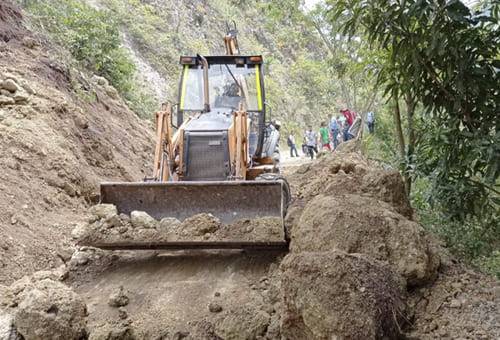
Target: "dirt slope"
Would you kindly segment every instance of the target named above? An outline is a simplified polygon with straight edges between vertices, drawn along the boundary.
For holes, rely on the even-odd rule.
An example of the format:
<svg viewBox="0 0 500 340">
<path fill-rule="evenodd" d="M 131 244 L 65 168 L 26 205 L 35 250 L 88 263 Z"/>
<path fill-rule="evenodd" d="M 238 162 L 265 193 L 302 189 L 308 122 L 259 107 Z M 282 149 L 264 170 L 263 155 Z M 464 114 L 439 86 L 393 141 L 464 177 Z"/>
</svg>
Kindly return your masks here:
<svg viewBox="0 0 500 340">
<path fill-rule="evenodd" d="M 0 283 L 9 283 L 25 274 L 38 270 L 58 266 L 70 255 L 68 237 L 73 224 L 81 220 L 81 213 L 94 197 L 102 180 L 140 180 L 148 173 L 152 149 L 152 134 L 148 124 L 139 120 L 104 82 L 90 79 L 69 66 L 53 52 L 55 48 L 42 37 L 33 35 L 23 27 L 19 10 L 8 1 L 1 1 L 0 9 L 0 82 L 13 81 L 18 85 L 19 91 L 10 94 L 3 88 L 2 97 L 4 101 L 0 108 Z M 27 98 L 15 103 L 7 97 L 21 95 Z"/>
</svg>

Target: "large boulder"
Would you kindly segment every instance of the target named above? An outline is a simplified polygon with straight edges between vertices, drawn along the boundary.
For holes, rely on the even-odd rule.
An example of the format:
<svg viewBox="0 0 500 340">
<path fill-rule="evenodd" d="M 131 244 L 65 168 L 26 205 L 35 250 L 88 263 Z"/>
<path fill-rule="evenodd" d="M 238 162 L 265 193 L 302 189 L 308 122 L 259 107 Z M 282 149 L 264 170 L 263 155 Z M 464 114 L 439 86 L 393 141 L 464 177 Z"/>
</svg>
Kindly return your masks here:
<svg viewBox="0 0 500 340">
<path fill-rule="evenodd" d="M 283 338 L 291 340 L 298 339 L 395 339 L 400 338 L 406 309 L 404 301 L 404 285 L 400 277 L 383 264 L 360 255 L 350 254 L 339 251 L 318 253 L 290 253 L 281 264 L 282 273 L 282 287 L 283 307 L 281 325 L 281 334 Z"/>
<path fill-rule="evenodd" d="M 331 196 L 319 195 L 307 204 L 298 222 L 292 231 L 291 240 L 291 248 L 292 252 L 342 250 L 348 253 L 363 253 L 375 259 L 388 262 L 398 273 L 404 277 L 411 286 L 420 285 L 435 277 L 439 264 L 439 258 L 430 245 L 423 229 L 418 223 L 411 221 L 394 211 L 391 205 L 373 198 L 356 195 L 347 195 Z"/>
<path fill-rule="evenodd" d="M 84 301 L 74 292 L 62 283 L 49 278 L 38 280 L 34 276 L 24 278 L 16 282 L 11 286 L 5 289 L 0 300 L 0 311 L 4 320 L 11 318 L 13 332 L 17 333 L 22 339 L 29 340 L 49 339 L 58 340 L 79 340 L 87 338 L 86 320 L 87 310 Z"/>
</svg>

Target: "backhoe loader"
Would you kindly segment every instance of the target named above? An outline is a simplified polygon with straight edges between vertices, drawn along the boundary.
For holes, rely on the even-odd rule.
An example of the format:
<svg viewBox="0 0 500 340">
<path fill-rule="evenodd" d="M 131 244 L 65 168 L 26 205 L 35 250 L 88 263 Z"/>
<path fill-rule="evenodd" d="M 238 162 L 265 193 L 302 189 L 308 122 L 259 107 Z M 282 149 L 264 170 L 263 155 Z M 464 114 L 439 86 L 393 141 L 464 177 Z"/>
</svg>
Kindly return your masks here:
<svg viewBox="0 0 500 340">
<path fill-rule="evenodd" d="M 120 213 L 130 214 L 134 210 L 146 212 L 157 220 L 167 217 L 174 217 L 181 221 L 200 213 L 210 213 L 226 224 L 239 219 L 251 219 L 263 217 L 279 217 L 283 229 L 283 219 L 290 197 L 288 183 L 279 173 L 279 124 L 266 121 L 266 111 L 269 107 L 266 102 L 263 74 L 263 58 L 259 55 L 240 55 L 236 29 L 229 29 L 224 39 L 226 54 L 218 56 L 180 56 L 180 64 L 182 68 L 177 103 L 164 104 L 161 110 L 156 113 L 156 144 L 152 176 L 143 182 L 131 183 L 100 183 L 101 203 L 113 203 Z M 287 240 L 278 241 L 262 240 L 245 242 L 236 240 L 162 242 L 143 243 L 127 241 L 110 244 L 92 244 L 92 246 L 108 249 L 266 249 L 287 248 Z"/>
</svg>

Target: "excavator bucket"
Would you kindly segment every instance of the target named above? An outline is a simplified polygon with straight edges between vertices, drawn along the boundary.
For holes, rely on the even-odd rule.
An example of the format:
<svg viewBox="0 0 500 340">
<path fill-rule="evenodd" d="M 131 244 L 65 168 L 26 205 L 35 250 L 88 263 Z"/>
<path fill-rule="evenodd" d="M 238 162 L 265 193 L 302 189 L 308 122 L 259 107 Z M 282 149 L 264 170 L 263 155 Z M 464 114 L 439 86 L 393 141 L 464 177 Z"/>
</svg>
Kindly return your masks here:
<svg viewBox="0 0 500 340">
<path fill-rule="evenodd" d="M 189 182 L 180 182 L 102 183 L 100 187 L 101 193 L 101 203 L 110 203 L 115 205 L 119 213 L 129 214 L 133 211 L 144 211 L 157 220 L 167 217 L 175 218 L 181 221 L 200 213 L 209 213 L 216 217 L 224 224 L 229 224 L 238 220 L 249 220 L 268 217 L 275 217 L 281 223 L 275 227 L 281 228 L 283 240 L 260 240 L 256 241 L 224 240 L 211 241 L 145 242 L 126 241 L 112 244 L 93 244 L 95 247 L 114 250 L 163 249 L 167 250 L 200 249 L 281 249 L 287 248 L 287 243 L 284 238 L 284 229 L 283 220 L 285 201 L 283 197 L 283 183 L 276 181 L 231 181 Z"/>
</svg>

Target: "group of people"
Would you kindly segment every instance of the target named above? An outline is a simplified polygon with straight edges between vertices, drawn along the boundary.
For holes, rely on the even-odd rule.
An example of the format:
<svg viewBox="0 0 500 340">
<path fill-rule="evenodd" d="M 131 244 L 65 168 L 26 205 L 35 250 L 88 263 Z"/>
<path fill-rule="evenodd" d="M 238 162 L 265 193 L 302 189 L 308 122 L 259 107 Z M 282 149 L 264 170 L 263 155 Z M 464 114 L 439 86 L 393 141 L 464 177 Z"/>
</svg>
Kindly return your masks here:
<svg viewBox="0 0 500 340">
<path fill-rule="evenodd" d="M 336 149 L 340 143 L 352 139 L 358 135 L 362 123 L 361 119 L 356 112 L 346 109 L 340 110 L 341 115 L 333 116 L 329 122 L 322 122 L 318 133 L 313 130 L 312 126 L 308 126 L 308 128 L 305 132 L 303 140 L 302 149 L 303 154 L 313 158 L 320 150 L 327 151 L 332 151 Z M 290 157 L 299 157 L 294 137 L 291 133 L 287 138 L 287 143 L 290 148 Z M 373 112 L 368 112 L 366 116 L 366 122 L 370 133 L 374 133 L 375 121 L 375 116 Z"/>
</svg>

